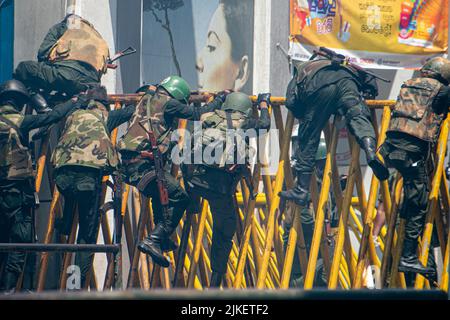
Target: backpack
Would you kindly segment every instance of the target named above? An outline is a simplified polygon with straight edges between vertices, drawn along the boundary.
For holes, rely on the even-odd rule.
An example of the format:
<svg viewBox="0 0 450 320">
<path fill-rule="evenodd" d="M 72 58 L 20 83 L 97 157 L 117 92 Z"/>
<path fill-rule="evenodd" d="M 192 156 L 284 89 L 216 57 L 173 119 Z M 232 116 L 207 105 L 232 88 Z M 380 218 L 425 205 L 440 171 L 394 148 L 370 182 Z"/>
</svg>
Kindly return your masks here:
<svg viewBox="0 0 450 320">
<path fill-rule="evenodd" d="M 20 132 L 17 124 L 3 116 L 0 116 L 0 179 L 17 180 L 27 179 L 28 178 L 33 177 L 33 169 L 31 161 L 31 155 L 27 147 L 23 146 L 20 139 Z"/>
<path fill-rule="evenodd" d="M 190 187 L 225 194 L 233 193 L 239 179 L 249 171 L 249 158 L 253 151 L 244 137 L 240 135 L 249 117 L 240 112 L 232 111 L 214 110 L 216 111 L 203 114 L 200 119 L 202 123 L 202 128 L 201 132 L 194 132 L 194 140 L 191 156 L 191 164 L 182 166 L 184 177 Z M 201 154 L 201 163 L 196 163 L 199 158 Z"/>
</svg>

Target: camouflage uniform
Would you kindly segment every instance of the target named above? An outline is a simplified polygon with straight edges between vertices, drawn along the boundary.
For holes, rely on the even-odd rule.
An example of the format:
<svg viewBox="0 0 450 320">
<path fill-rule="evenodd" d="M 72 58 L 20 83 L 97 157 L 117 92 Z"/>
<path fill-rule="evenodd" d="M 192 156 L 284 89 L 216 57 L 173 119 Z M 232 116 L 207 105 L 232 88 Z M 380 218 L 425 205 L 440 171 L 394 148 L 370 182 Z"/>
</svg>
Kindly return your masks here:
<svg viewBox="0 0 450 320">
<path fill-rule="evenodd" d="M 163 216 L 163 210 L 159 195 L 159 191 L 155 175 L 155 169 L 153 160 L 142 156 L 140 152 L 151 151 L 151 144 L 148 138 L 149 124 L 147 113 L 147 104 L 149 104 L 151 114 L 150 117 L 156 140 L 164 161 L 168 160 L 171 148 L 171 134 L 178 126 L 178 119 L 198 120 L 203 113 L 213 111 L 220 106 L 220 99 L 216 99 L 211 103 L 198 108 L 181 102 L 157 91 L 155 92 L 149 91 L 141 100 L 137 106 L 126 133 L 119 141 L 117 146 L 121 155 L 122 165 L 121 170 L 125 181 L 129 184 L 137 187 L 140 192 L 147 197 L 152 198 L 153 216 L 156 227 L 149 237 L 156 236 L 164 243 L 176 228 L 189 203 L 189 198 L 186 192 L 175 178 L 171 176 L 169 172 L 165 172 L 165 184 L 168 192 L 169 208 L 168 216 Z M 158 251 L 156 259 L 159 260 L 164 257 Z M 162 265 L 168 263 L 165 259 L 158 263 Z M 157 246 L 153 246 L 158 250 L 159 241 Z"/>
<path fill-rule="evenodd" d="M 29 243 L 33 241 L 32 236 L 33 223 L 32 218 L 32 211 L 35 203 L 34 188 L 34 173 L 31 161 L 31 151 L 28 147 L 28 135 L 31 130 L 57 122 L 75 107 L 74 102 L 70 101 L 58 106 L 59 109 L 44 115 L 23 115 L 11 104 L 7 103 L 0 106 L 0 126 L 2 133 L 0 137 L 0 179 L 0 242 L 5 243 L 11 242 L 16 243 Z M 22 271 L 25 259 L 25 252 L 12 252 L 8 254 L 4 253 L 0 254 L 0 265 L 5 261 L 0 288 L 7 290 L 14 288 L 19 276 Z M 12 137 L 13 144 L 8 143 L 4 138 Z M 10 134 L 4 135 L 6 129 L 11 127 Z M 14 124 L 13 127 L 8 120 Z"/>
<path fill-rule="evenodd" d="M 450 96 L 449 89 L 437 80 L 430 78 L 415 78 L 407 81 L 403 84 L 395 107 L 392 112 L 392 118 L 387 133 L 387 138 L 380 151 L 385 158 L 388 165 L 395 168 L 401 173 L 404 183 L 404 198 L 400 216 L 407 220 L 405 228 L 405 238 L 417 241 L 423 229 L 424 220 L 427 212 L 428 196 L 430 189 L 429 180 L 430 172 L 426 169 L 431 149 L 431 145 L 436 142 L 442 121 L 446 117 Z"/>
<path fill-rule="evenodd" d="M 100 83 L 101 76 L 106 72 L 106 62 L 109 57 L 109 51 L 106 43 L 92 26 L 86 21 L 76 16 L 72 15 L 57 24 L 50 29 L 39 49 L 37 58 L 39 62 L 31 61 L 20 62 L 15 71 L 14 77 L 22 82 L 34 91 L 41 89 L 48 93 L 54 90 L 62 93 L 66 93 L 71 96 L 85 90 L 87 84 Z"/>
<path fill-rule="evenodd" d="M 234 196 L 238 182 L 242 179 L 243 173 L 239 168 L 232 172 L 224 170 L 223 163 L 193 165 L 183 165 L 183 177 L 188 191 L 192 194 L 193 198 L 200 197 L 207 199 L 212 214 L 213 220 L 211 255 L 211 267 L 212 271 L 210 287 L 219 287 L 227 268 L 227 264 L 232 246 L 232 240 L 236 231 L 238 207 Z M 202 115 L 202 131 L 203 147 L 211 148 L 214 142 L 220 141 L 220 134 L 216 131 L 224 131 L 228 129 L 225 113 L 230 114 L 229 118 L 232 123 L 232 128 L 244 130 L 250 129 L 261 130 L 268 130 L 270 126 L 270 116 L 267 108 L 261 109 L 261 114 L 259 119 L 247 115 L 245 116 L 240 112 L 227 110 L 226 103 L 231 95 L 228 95 L 227 99 L 220 110 Z M 225 148 L 220 163 L 229 155 Z M 252 105 L 250 100 L 249 110 L 252 111 Z M 240 144 L 239 140 L 232 143 Z M 245 156 L 244 153 L 236 156 Z M 270 99 L 270 94 L 265 102 Z M 238 134 L 235 139 L 240 139 Z M 195 145 L 192 151 L 195 153 Z M 240 163 L 235 160 L 233 163 Z M 190 160 L 195 160 L 195 156 Z M 207 159 L 203 158 L 205 163 Z"/>
<path fill-rule="evenodd" d="M 100 216 L 98 211 L 99 205 L 98 201 L 101 194 L 101 180 L 104 175 L 112 173 L 118 167 L 118 158 L 110 137 L 110 132 L 119 125 L 129 120 L 134 110 L 132 106 L 122 109 L 109 112 L 103 103 L 92 100 L 85 109 L 77 110 L 67 118 L 63 132 L 56 148 L 53 154 L 52 161 L 55 168 L 55 182 L 59 190 L 64 197 L 64 207 L 63 220 L 58 223 L 63 234 L 69 234 L 72 224 L 75 207 L 78 206 L 79 220 L 79 227 L 77 243 L 82 244 L 95 244 L 97 239 Z M 81 286 L 86 287 L 86 276 L 92 265 L 93 254 L 83 252 L 76 255 L 76 264 L 81 268 Z"/>
</svg>

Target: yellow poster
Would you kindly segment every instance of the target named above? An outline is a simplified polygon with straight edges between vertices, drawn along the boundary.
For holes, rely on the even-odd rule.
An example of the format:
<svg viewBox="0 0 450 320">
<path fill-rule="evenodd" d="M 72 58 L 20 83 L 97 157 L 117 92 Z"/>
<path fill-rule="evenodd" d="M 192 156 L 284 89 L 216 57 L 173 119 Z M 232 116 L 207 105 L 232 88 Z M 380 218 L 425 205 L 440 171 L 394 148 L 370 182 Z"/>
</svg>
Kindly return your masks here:
<svg viewBox="0 0 450 320">
<path fill-rule="evenodd" d="M 448 0 L 290 0 L 290 12 L 291 54 L 294 59 L 304 60 L 309 58 L 314 47 L 325 46 L 352 58 L 353 62 L 374 68 L 417 68 L 429 57 L 446 54 L 448 46 Z"/>
</svg>

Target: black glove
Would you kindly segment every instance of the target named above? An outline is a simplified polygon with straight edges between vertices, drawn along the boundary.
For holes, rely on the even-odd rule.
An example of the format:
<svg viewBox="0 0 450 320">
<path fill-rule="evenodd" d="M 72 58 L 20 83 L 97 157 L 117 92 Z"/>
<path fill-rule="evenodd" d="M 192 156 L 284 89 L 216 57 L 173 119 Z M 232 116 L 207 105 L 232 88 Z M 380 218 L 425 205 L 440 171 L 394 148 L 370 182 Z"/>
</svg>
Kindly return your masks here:
<svg viewBox="0 0 450 320">
<path fill-rule="evenodd" d="M 450 180 L 450 164 L 446 167 L 445 172 L 445 173 L 447 180 Z"/>
<path fill-rule="evenodd" d="M 100 85 L 95 85 L 90 87 L 87 91 L 83 92 L 78 95 L 78 99 L 77 103 L 82 107 L 87 107 L 87 106 L 91 100 L 99 101 L 100 102 L 104 104 L 108 104 L 108 99 L 107 92 L 105 87 Z"/>
<path fill-rule="evenodd" d="M 227 95 L 233 92 L 232 90 L 224 90 L 219 92 L 218 92 L 216 96 L 216 98 L 219 98 L 222 102 L 223 103 L 225 102 Z"/>
<path fill-rule="evenodd" d="M 257 102 L 258 106 L 258 108 L 261 102 L 265 102 L 269 105 L 270 105 L 271 93 L 261 93 L 259 94 L 258 95 Z"/>
</svg>

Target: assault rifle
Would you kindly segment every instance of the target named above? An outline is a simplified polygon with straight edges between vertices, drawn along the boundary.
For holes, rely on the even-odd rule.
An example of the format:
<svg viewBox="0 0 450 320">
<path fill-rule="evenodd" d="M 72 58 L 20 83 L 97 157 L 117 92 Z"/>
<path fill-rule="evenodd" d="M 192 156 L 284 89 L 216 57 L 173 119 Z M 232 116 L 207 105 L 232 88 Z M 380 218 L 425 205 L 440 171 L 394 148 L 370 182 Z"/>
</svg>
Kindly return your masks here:
<svg viewBox="0 0 450 320">
<path fill-rule="evenodd" d="M 110 69 L 117 69 L 118 65 L 116 64 L 114 64 L 114 62 L 121 58 L 125 56 L 131 55 L 137 52 L 134 48 L 130 46 L 126 49 L 118 52 L 111 58 L 107 61 L 107 67 Z"/>
<path fill-rule="evenodd" d="M 147 182 L 144 186 L 154 178 L 154 174 L 156 176 L 157 185 L 164 218 L 167 218 L 169 215 L 169 209 L 168 205 L 169 203 L 167 187 L 164 170 L 164 163 L 162 155 L 157 143 L 152 124 L 150 116 L 151 112 L 150 107 L 151 99 L 148 99 L 146 108 L 147 114 L 147 119 L 142 121 L 147 121 L 149 125 L 150 131 L 145 127 L 142 122 L 139 122 L 140 125 L 148 135 L 148 139 L 151 145 L 151 152 L 145 151 L 141 152 L 141 157 L 149 159 L 153 161 L 155 168 L 155 173 L 149 177 Z M 147 177 L 144 176 L 143 179 Z"/>
<path fill-rule="evenodd" d="M 391 81 L 387 79 L 381 77 L 351 62 L 350 62 L 349 58 L 332 50 L 325 47 L 320 47 L 319 50 L 313 50 L 313 54 L 309 60 L 312 60 L 319 56 L 326 58 L 330 60 L 337 65 L 344 66 L 348 66 L 356 70 L 356 71 L 364 73 L 389 84 Z"/>
</svg>

